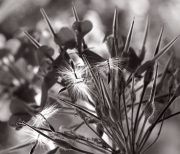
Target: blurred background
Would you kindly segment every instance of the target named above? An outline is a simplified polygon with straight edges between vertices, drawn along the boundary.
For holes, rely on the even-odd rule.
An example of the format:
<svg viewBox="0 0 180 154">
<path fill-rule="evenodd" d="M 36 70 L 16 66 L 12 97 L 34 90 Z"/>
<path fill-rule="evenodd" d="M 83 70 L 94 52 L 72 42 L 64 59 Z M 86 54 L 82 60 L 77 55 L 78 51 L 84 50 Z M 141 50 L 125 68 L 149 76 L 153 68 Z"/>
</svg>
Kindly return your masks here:
<svg viewBox="0 0 180 154">
<path fill-rule="evenodd" d="M 112 25 L 114 9 L 117 6 L 119 13 L 119 30 L 122 35 L 127 35 L 129 28 L 134 17 L 135 17 L 135 23 L 131 46 L 132 46 L 138 55 L 142 45 L 143 35 L 147 17 L 149 15 L 150 23 L 150 28 L 146 48 L 147 46 L 146 60 L 151 58 L 154 51 L 160 30 L 163 25 L 165 26 L 165 30 L 164 30 L 162 47 L 172 39 L 180 34 L 180 0 L 113 0 L 109 1 L 103 0 L 74 0 L 72 4 L 76 7 L 80 20 L 87 19 L 92 20 L 93 26 L 93 30 L 85 37 L 90 47 L 94 47 L 94 51 L 106 58 L 108 55 L 106 46 L 103 42 L 104 36 L 112 33 Z M 0 0 L 0 49 L 5 48 L 3 47 L 14 48 L 6 43 L 20 33 L 21 33 L 21 29 L 42 31 L 47 29 L 47 27 L 40 12 L 40 8 L 44 8 L 51 21 L 53 28 L 57 31 L 62 27 L 67 26 L 71 28 L 74 19 L 71 7 L 72 1 L 70 0 Z M 180 148 L 180 122 L 179 124 L 180 117 L 177 116 L 165 122 L 159 139 L 155 145 L 145 153 L 149 154 L 179 154 Z M 15 145 L 22 140 L 18 132 L 15 133 L 14 129 L 10 128 L 6 122 L 0 122 L 0 149 L 2 149 Z M 175 51 L 174 61 L 176 61 L 175 65 L 179 66 L 180 50 L 180 38 L 175 44 L 171 50 Z M 70 125 L 74 122 L 75 118 L 64 116 L 63 115 L 58 120 L 61 125 Z M 160 69 L 164 66 L 169 55 L 168 53 L 159 60 Z M 173 112 L 180 110 L 178 102 L 173 107 Z M 41 43 L 51 45 L 51 43 L 46 39 L 41 41 Z M 158 130 L 158 127 L 151 138 L 151 142 L 156 135 Z M 43 35 L 47 37 L 51 37 L 49 34 L 44 32 Z M 44 148 L 41 148 L 37 153 L 41 154 Z M 23 150 L 16 154 L 24 154 Z M 72 152 L 65 152 L 61 151 L 62 154 L 65 153 L 74 153 Z M 0 112 L 4 114 L 0 107 Z M 83 132 L 87 128 L 82 128 Z"/>
</svg>

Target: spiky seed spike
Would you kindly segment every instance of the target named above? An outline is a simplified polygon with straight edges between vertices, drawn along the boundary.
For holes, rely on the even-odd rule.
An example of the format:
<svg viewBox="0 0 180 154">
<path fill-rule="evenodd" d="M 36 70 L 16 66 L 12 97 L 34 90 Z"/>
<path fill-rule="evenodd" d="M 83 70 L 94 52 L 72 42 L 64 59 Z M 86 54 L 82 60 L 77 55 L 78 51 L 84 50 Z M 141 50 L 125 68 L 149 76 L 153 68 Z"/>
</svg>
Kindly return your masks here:
<svg viewBox="0 0 180 154">
<path fill-rule="evenodd" d="M 126 41 L 124 49 L 124 51 L 122 52 L 127 53 L 129 52 L 129 48 L 130 44 L 133 31 L 134 23 L 135 18 L 134 18 L 129 31 Z"/>
<path fill-rule="evenodd" d="M 144 33 L 144 37 L 142 47 L 141 52 L 139 56 L 139 57 L 141 60 L 142 62 L 144 60 L 146 49 L 146 47 L 145 47 L 148 35 L 149 29 L 149 17 L 147 17 L 147 19 Z"/>
<path fill-rule="evenodd" d="M 44 18 L 44 19 L 46 22 L 50 31 L 52 36 L 55 38 L 56 37 L 56 33 L 54 31 L 52 27 L 49 19 L 43 8 L 40 9 L 40 10 Z"/>
<path fill-rule="evenodd" d="M 154 56 L 154 58 L 150 61 L 153 62 L 154 62 L 158 59 L 171 47 L 172 47 L 172 46 L 176 41 L 179 37 L 178 35 L 177 37 L 176 37 L 168 44 L 162 49 L 161 50 L 158 54 Z"/>
<path fill-rule="evenodd" d="M 112 106 L 110 98 L 105 86 L 104 81 L 103 83 L 103 79 L 100 78 L 100 86 L 102 89 L 103 98 L 105 98 L 107 103 L 109 107 L 109 108 L 113 108 L 113 106 Z"/>
<path fill-rule="evenodd" d="M 23 31 L 26 36 L 32 43 L 36 48 L 40 48 L 41 46 L 42 45 L 38 43 L 27 31 L 23 30 Z"/>
<path fill-rule="evenodd" d="M 105 107 L 106 106 L 105 101 L 105 96 L 102 86 L 101 79 L 99 73 L 97 75 L 99 83 L 100 83 L 100 89 L 102 97 L 103 103 L 103 107 Z"/>
<path fill-rule="evenodd" d="M 154 56 L 157 55 L 157 54 L 159 50 L 162 38 L 162 36 L 164 29 L 164 24 L 163 27 L 161 29 L 159 37 L 157 43 L 154 54 Z"/>
<path fill-rule="evenodd" d="M 143 43 L 142 48 L 144 48 L 146 43 L 149 29 L 149 17 L 147 17 L 146 25 L 144 35 Z"/>
<path fill-rule="evenodd" d="M 85 56 L 86 55 L 82 55 L 82 59 L 83 59 L 85 63 L 88 67 L 93 78 L 95 82 L 95 87 L 96 85 L 97 90 L 99 90 L 99 84 L 97 79 L 88 61 Z"/>
<path fill-rule="evenodd" d="M 73 4 L 72 2 L 72 10 L 76 21 L 79 21 L 79 17 L 78 17 L 76 9 Z"/>
<path fill-rule="evenodd" d="M 118 29 L 116 28 L 118 28 L 117 23 L 118 25 L 118 13 L 117 8 L 116 6 L 114 13 L 113 26 L 113 32 L 114 38 L 117 38 L 117 33 Z"/>
</svg>

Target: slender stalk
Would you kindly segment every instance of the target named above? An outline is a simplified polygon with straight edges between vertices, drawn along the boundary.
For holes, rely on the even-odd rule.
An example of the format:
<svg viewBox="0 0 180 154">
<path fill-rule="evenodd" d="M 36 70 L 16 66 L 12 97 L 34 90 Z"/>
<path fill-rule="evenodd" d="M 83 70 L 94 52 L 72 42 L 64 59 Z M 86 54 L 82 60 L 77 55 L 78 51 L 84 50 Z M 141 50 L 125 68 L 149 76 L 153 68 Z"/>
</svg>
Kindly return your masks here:
<svg viewBox="0 0 180 154">
<path fill-rule="evenodd" d="M 142 102 L 144 94 L 145 94 L 145 92 L 147 85 L 144 85 L 144 87 L 141 95 L 140 102 L 138 105 L 139 105 L 138 108 L 137 113 L 135 118 L 134 129 L 134 140 L 132 141 L 135 145 L 136 131 L 138 127 L 137 122 L 138 124 L 138 119 L 139 115 Z"/>
</svg>

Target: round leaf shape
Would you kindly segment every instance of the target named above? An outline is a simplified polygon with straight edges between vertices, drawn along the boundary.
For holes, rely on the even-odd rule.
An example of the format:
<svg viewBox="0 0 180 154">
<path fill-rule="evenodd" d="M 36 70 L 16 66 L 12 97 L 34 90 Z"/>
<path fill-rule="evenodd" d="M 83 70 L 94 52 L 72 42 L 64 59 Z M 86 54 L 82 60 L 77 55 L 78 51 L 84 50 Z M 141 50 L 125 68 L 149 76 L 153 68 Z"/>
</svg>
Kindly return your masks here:
<svg viewBox="0 0 180 154">
<path fill-rule="evenodd" d="M 92 30 L 93 26 L 92 22 L 88 20 L 83 20 L 85 21 L 75 21 L 72 27 L 75 32 L 76 33 L 78 37 L 82 38 L 88 33 Z"/>
<path fill-rule="evenodd" d="M 69 28 L 65 27 L 64 27 L 62 28 L 61 28 L 59 32 L 57 34 L 56 33 L 57 37 L 55 37 L 55 42 L 60 46 L 64 46 L 65 49 L 72 49 L 76 46 L 76 42 L 74 34 Z"/>
<path fill-rule="evenodd" d="M 10 104 L 10 110 L 12 114 L 21 113 L 26 113 L 26 111 L 28 108 L 26 104 L 24 104 L 26 103 L 21 100 L 17 98 L 16 98 L 12 100 Z"/>
</svg>

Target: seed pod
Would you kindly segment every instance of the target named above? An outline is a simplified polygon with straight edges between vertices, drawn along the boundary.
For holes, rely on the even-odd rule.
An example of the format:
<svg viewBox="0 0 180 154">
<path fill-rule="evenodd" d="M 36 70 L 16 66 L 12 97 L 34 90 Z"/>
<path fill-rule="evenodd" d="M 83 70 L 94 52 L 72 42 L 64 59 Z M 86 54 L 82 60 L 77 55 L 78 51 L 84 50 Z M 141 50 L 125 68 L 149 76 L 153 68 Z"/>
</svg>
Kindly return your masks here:
<svg viewBox="0 0 180 154">
<path fill-rule="evenodd" d="M 149 118 L 148 120 L 150 124 L 151 122 L 151 124 L 154 123 L 163 109 L 165 105 L 166 104 L 158 103 L 160 102 L 155 102 L 153 106 L 153 109 L 152 106 L 150 107 L 152 108 L 153 112 Z M 171 114 L 171 110 L 169 107 L 165 113 L 165 116 L 167 116 Z"/>
<path fill-rule="evenodd" d="M 148 68 L 145 74 L 144 79 L 144 85 L 148 85 L 151 81 L 153 76 L 154 68 L 154 64 L 153 64 L 149 67 Z"/>
<path fill-rule="evenodd" d="M 144 61 L 146 50 L 146 46 L 145 48 L 147 39 L 149 28 L 149 24 L 150 26 L 149 22 L 149 18 L 147 17 L 146 25 L 145 28 L 143 42 L 141 52 L 139 56 L 139 57 L 141 61 L 142 64 L 143 59 Z"/>
<path fill-rule="evenodd" d="M 96 131 L 99 136 L 102 137 L 104 132 L 104 128 L 102 124 L 100 122 L 98 125 L 97 123 Z"/>
<path fill-rule="evenodd" d="M 110 109 L 109 112 L 111 120 L 115 123 L 119 121 L 119 120 L 117 111 L 114 107 Z"/>
<path fill-rule="evenodd" d="M 168 82 L 169 89 L 169 93 L 172 93 L 174 87 L 174 83 L 177 77 L 178 71 L 179 73 L 179 68 L 177 68 L 175 72 L 170 78 Z"/>
<path fill-rule="evenodd" d="M 65 132 L 63 133 L 59 133 L 61 136 L 67 140 L 74 141 L 79 138 L 73 133 L 71 132 Z"/>
<path fill-rule="evenodd" d="M 103 120 L 103 124 L 107 127 L 112 127 L 113 125 L 110 119 L 105 118 L 101 119 Z"/>
<path fill-rule="evenodd" d="M 150 114 L 151 116 L 153 111 L 152 104 L 148 101 L 144 109 L 145 118 L 151 117 L 150 116 Z"/>
<path fill-rule="evenodd" d="M 96 124 L 100 123 L 100 121 L 94 118 L 92 119 L 87 120 L 87 123 L 90 124 Z"/>
<path fill-rule="evenodd" d="M 108 118 L 109 116 L 109 109 L 105 106 L 103 106 L 101 110 L 101 111 L 104 116 L 104 117 Z"/>
<path fill-rule="evenodd" d="M 58 139 L 54 139 L 55 144 L 57 144 L 61 149 L 66 150 L 73 150 L 72 147 L 72 145 L 67 142 L 63 140 Z"/>
</svg>

